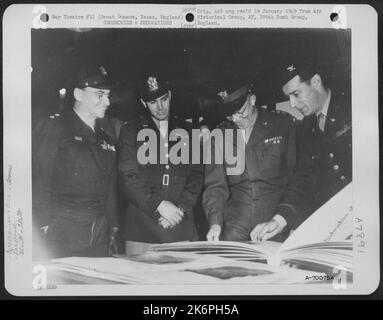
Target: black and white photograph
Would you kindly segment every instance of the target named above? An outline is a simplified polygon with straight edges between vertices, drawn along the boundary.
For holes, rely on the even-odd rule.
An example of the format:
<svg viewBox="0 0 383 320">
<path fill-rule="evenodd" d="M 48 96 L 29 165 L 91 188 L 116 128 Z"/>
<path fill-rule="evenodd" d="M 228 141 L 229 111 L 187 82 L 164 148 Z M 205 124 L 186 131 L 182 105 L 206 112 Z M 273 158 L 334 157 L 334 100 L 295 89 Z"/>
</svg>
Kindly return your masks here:
<svg viewBox="0 0 383 320">
<path fill-rule="evenodd" d="M 237 286 L 230 294 L 240 293 L 243 287 L 251 295 L 263 286 L 284 285 L 280 294 L 301 290 L 318 293 L 343 293 L 358 284 L 358 261 L 369 250 L 377 273 L 379 268 L 373 249 L 367 249 L 367 231 L 374 240 L 368 244 L 374 248 L 379 235 L 378 229 L 366 230 L 367 225 L 379 224 L 377 183 L 363 184 L 360 178 L 378 175 L 378 165 L 358 148 L 377 154 L 377 126 L 359 120 L 361 87 L 355 87 L 356 81 L 368 82 L 364 74 L 356 78 L 366 58 L 352 51 L 361 46 L 358 27 L 335 27 L 331 21 L 323 26 L 304 21 L 331 11 L 328 4 L 323 11 L 311 5 L 299 10 L 291 7 L 248 5 L 243 10 L 213 6 L 189 12 L 180 6 L 161 14 L 162 6 L 157 6 L 159 19 L 142 8 L 139 26 L 117 24 L 129 15 L 129 5 L 117 14 L 105 7 L 96 14 L 105 27 L 87 25 L 86 19 L 96 19 L 83 8 L 61 14 L 57 5 L 37 16 L 46 27 L 30 28 L 28 97 L 27 126 L 22 134 L 29 141 L 26 150 L 4 149 L 11 154 L 17 154 L 29 163 L 21 172 L 10 162 L 4 162 L 6 259 L 9 269 L 27 257 L 30 265 L 31 290 L 43 295 L 87 293 L 88 285 L 99 287 L 97 294 L 116 292 L 130 295 L 147 290 L 140 285 L 157 285 L 158 293 L 198 294 L 198 289 L 219 294 L 221 285 Z M 235 27 L 236 15 L 265 21 L 263 27 Z M 198 20 L 218 21 L 233 18 L 232 27 L 198 26 Z M 166 27 L 166 22 L 182 17 L 184 27 Z M 19 176 L 29 176 L 21 191 L 14 190 Z M 14 192 L 28 203 L 28 209 L 16 203 Z M 373 98 L 366 119 L 378 112 Z M 299 27 L 278 24 L 295 18 Z M 16 139 L 11 127 L 4 138 Z M 185 292 L 171 287 L 189 285 Z M 369 194 L 370 200 L 357 192 L 362 189 Z M 70 21 L 69 26 L 60 26 L 60 19 Z M 13 91 L 8 96 L 23 95 L 23 91 Z M 371 215 L 360 208 L 371 205 Z M 55 20 L 58 27 L 48 26 Z M 354 21 L 349 14 L 347 23 Z"/>
</svg>

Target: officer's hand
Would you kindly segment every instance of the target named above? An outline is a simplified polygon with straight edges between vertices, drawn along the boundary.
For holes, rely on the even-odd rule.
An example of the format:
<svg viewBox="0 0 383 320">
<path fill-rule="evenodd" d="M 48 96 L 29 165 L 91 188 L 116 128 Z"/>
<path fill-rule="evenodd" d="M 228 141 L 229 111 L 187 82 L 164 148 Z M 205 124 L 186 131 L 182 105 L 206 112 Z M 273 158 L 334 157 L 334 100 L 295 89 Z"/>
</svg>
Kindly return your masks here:
<svg viewBox="0 0 383 320">
<path fill-rule="evenodd" d="M 210 136 L 210 132 L 209 128 L 205 125 L 204 125 L 200 127 L 200 131 L 201 131 L 199 136 L 201 141 L 204 143 L 205 143 L 209 140 Z"/>
<path fill-rule="evenodd" d="M 252 241 L 263 241 L 267 240 L 280 233 L 284 229 L 285 225 L 280 224 L 280 223 L 273 219 L 272 220 L 266 223 L 262 223 L 257 225 L 250 233 L 250 237 Z"/>
<path fill-rule="evenodd" d="M 180 209 L 171 202 L 169 201 L 163 200 L 160 204 L 157 209 L 157 210 L 161 216 L 167 220 L 172 226 L 174 226 L 181 222 L 183 218 L 184 214 Z"/>
<path fill-rule="evenodd" d="M 170 222 L 161 216 L 159 219 L 159 224 L 165 229 L 171 228 L 173 227 Z"/>
<path fill-rule="evenodd" d="M 110 232 L 109 239 L 108 252 L 108 256 L 111 256 L 118 253 L 118 233 L 119 229 L 117 227 L 113 227 L 111 231 Z"/>
<path fill-rule="evenodd" d="M 219 241 L 219 237 L 221 233 L 221 226 L 217 224 L 213 224 L 210 228 L 206 236 L 208 242 L 209 241 Z"/>
</svg>

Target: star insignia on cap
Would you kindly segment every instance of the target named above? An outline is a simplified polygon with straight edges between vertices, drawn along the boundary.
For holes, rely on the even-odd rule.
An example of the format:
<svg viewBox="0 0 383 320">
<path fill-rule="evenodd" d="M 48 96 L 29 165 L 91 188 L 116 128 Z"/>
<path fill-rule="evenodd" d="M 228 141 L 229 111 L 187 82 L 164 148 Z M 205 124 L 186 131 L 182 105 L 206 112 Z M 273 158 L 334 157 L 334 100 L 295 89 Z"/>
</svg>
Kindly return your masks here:
<svg viewBox="0 0 383 320">
<path fill-rule="evenodd" d="M 105 67 L 104 66 L 100 66 L 99 68 L 101 72 L 101 73 L 103 76 L 107 76 L 107 72 Z"/>
<path fill-rule="evenodd" d="M 225 99 L 228 95 L 227 91 L 225 90 L 226 91 L 222 91 L 217 94 L 219 96 L 223 99 Z"/>
<path fill-rule="evenodd" d="M 290 65 L 290 66 L 286 68 L 287 71 L 292 72 L 297 69 L 295 67 L 294 65 Z"/>
<path fill-rule="evenodd" d="M 152 91 L 158 90 L 159 86 L 158 88 L 158 83 L 156 77 L 150 77 L 147 79 L 147 83 L 149 87 L 149 90 Z"/>
</svg>

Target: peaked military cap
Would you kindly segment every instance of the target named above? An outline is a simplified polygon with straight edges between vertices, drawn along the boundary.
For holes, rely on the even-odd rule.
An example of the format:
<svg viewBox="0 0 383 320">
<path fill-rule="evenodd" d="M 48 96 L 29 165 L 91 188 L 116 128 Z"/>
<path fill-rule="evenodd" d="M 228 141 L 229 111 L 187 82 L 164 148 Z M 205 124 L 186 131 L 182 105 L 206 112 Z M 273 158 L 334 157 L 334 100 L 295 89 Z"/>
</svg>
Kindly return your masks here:
<svg viewBox="0 0 383 320">
<path fill-rule="evenodd" d="M 164 78 L 157 74 L 150 74 L 145 76 L 139 85 L 140 95 L 143 101 L 146 102 L 154 100 L 161 96 L 165 94 L 169 91 L 170 87 L 169 81 L 165 80 Z"/>
<path fill-rule="evenodd" d="M 75 87 L 82 89 L 86 87 L 90 87 L 98 89 L 111 89 L 112 86 L 108 76 L 108 74 L 104 66 L 89 66 L 91 67 L 84 68 L 79 71 L 75 83 Z"/>
<path fill-rule="evenodd" d="M 228 116 L 231 115 L 242 108 L 246 101 L 249 94 L 254 92 L 254 83 L 247 83 L 234 81 L 234 82 L 222 87 L 218 93 L 217 92 L 218 98 L 218 103 L 217 108 L 219 113 L 224 116 Z"/>
</svg>

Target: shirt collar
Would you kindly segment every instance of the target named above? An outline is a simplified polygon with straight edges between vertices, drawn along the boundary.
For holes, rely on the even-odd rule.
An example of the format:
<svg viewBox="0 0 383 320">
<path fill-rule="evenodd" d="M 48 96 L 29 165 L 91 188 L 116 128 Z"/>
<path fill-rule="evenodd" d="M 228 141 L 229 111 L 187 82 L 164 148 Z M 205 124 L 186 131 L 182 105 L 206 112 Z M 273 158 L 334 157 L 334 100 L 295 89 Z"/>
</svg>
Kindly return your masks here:
<svg viewBox="0 0 383 320">
<path fill-rule="evenodd" d="M 320 111 L 319 110 L 316 114 L 318 117 L 320 113 L 324 114 L 325 117 L 327 117 L 328 110 L 331 97 L 331 91 L 329 88 L 328 94 L 326 100 L 323 105 Z"/>
<path fill-rule="evenodd" d="M 245 142 L 247 143 L 249 139 L 256 122 L 258 118 L 258 114 L 256 114 L 255 118 L 253 120 L 252 124 L 248 127 L 244 129 L 241 129 L 241 132 Z"/>
<path fill-rule="evenodd" d="M 85 119 L 77 110 L 73 109 L 74 111 L 81 120 L 89 127 L 90 127 L 93 132 L 95 132 L 95 127 L 93 126 L 92 125 L 89 121 L 90 120 Z"/>
<path fill-rule="evenodd" d="M 168 130 L 168 121 L 166 120 L 161 120 L 163 121 L 159 121 L 159 130 L 163 138 L 165 138 L 167 136 Z"/>
</svg>

